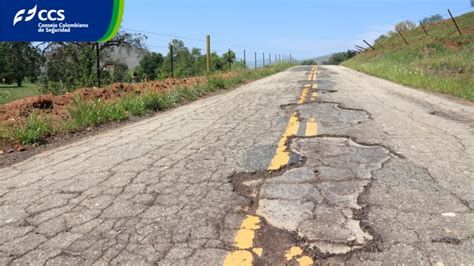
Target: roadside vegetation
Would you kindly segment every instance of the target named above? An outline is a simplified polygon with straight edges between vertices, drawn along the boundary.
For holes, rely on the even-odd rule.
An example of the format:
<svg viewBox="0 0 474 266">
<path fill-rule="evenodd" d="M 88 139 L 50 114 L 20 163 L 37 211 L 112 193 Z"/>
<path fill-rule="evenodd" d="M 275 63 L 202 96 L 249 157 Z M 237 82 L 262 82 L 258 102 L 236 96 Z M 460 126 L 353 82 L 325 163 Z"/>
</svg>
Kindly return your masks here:
<svg viewBox="0 0 474 266">
<path fill-rule="evenodd" d="M 59 133 L 76 132 L 107 123 L 126 120 L 132 117 L 139 117 L 170 109 L 183 104 L 194 101 L 202 97 L 280 72 L 292 66 L 291 64 L 278 64 L 254 70 L 245 69 L 241 68 L 231 72 L 217 72 L 206 77 L 206 82 L 190 87 L 176 87 L 161 91 L 144 90 L 139 93 L 130 93 L 112 101 L 100 99 L 86 100 L 79 94 L 75 94 L 72 103 L 67 106 L 67 115 L 61 120 L 53 120 L 48 112 L 32 112 L 25 121 L 0 124 L 0 143 L 16 143 L 22 145 L 41 144 L 46 137 Z"/>
<path fill-rule="evenodd" d="M 397 32 L 391 32 L 382 36 L 376 41 L 380 44 L 374 44 L 375 51 L 371 50 L 361 53 L 349 60 L 344 62 L 343 65 L 363 72 L 402 84 L 418 88 L 451 95 L 469 100 L 474 101 L 474 11 L 456 18 L 463 35 L 459 35 L 451 19 L 443 21 L 441 16 L 437 15 L 429 17 L 423 20 L 429 36 L 424 33 L 423 29 L 410 22 L 404 22 L 397 25 L 396 29 L 403 33 L 409 44 L 408 46 Z"/>
</svg>

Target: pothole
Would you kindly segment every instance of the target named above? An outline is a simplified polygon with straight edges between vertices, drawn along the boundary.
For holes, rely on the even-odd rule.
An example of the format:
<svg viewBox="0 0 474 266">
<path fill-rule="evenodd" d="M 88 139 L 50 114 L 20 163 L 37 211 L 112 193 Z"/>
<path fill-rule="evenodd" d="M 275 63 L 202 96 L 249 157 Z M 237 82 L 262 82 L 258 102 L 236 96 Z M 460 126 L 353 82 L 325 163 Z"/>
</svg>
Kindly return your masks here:
<svg viewBox="0 0 474 266">
<path fill-rule="evenodd" d="M 290 149 L 293 153 L 301 155 L 305 160 L 286 169 L 271 173 L 264 171 L 253 174 L 243 174 L 235 175 L 232 179 L 237 191 L 253 200 L 252 213 L 262 218 L 268 224 L 266 231 L 275 231 L 282 235 L 292 236 L 292 241 L 282 242 L 282 246 L 271 243 L 272 236 L 265 234 L 258 237 L 256 241 L 261 240 L 263 249 L 267 245 L 272 245 L 271 249 L 280 248 L 280 253 L 295 241 L 314 257 L 332 256 L 346 254 L 355 250 L 367 248 L 375 237 L 360 223 L 364 218 L 364 207 L 359 204 L 359 198 L 371 181 L 372 172 L 382 168 L 384 163 L 390 159 L 392 155 L 386 148 L 378 146 L 367 146 L 359 144 L 347 138 L 325 137 L 293 138 L 290 142 Z"/>
</svg>

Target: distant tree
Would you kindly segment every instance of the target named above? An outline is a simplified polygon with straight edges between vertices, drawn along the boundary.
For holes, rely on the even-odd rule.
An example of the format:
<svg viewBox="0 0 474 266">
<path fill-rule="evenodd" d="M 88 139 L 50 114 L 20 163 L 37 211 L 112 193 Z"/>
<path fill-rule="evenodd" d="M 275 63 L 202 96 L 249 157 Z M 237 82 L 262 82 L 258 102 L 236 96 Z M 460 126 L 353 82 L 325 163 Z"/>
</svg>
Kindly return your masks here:
<svg viewBox="0 0 474 266">
<path fill-rule="evenodd" d="M 413 22 L 408 20 L 399 23 L 395 26 L 395 30 L 402 32 L 406 32 L 415 28 L 416 28 L 416 24 Z"/>
<path fill-rule="evenodd" d="M 156 80 L 159 75 L 160 74 L 164 59 L 163 55 L 159 53 L 151 52 L 150 53 L 146 53 L 140 61 L 139 66 L 137 70 L 138 74 L 143 78 L 149 80 Z"/>
<path fill-rule="evenodd" d="M 443 20 L 443 17 L 439 14 L 435 14 L 437 15 L 433 15 L 429 17 L 424 18 L 421 22 L 424 24 L 432 24 Z"/>
<path fill-rule="evenodd" d="M 317 65 L 317 64 L 316 60 L 312 59 L 306 59 L 308 60 L 304 60 L 299 63 L 302 65 Z"/>
<path fill-rule="evenodd" d="M 115 63 L 114 64 L 114 68 L 112 78 L 113 82 L 125 82 L 127 78 L 128 71 L 128 67 L 125 63 L 121 62 L 117 62 Z"/>
<path fill-rule="evenodd" d="M 5 80 L 6 84 L 16 83 L 18 87 L 21 87 L 24 79 L 28 78 L 34 81 L 38 76 L 40 72 L 41 57 L 39 51 L 31 43 L 25 42 L 5 42 L 0 44 L 0 80 Z"/>
<path fill-rule="evenodd" d="M 332 54 L 328 61 L 323 62 L 323 64 L 328 65 L 338 65 L 354 56 L 346 52 L 342 52 L 338 53 Z"/>
<path fill-rule="evenodd" d="M 379 36 L 375 41 L 376 42 L 380 42 L 385 40 L 389 38 L 387 35 L 383 34 Z"/>
</svg>

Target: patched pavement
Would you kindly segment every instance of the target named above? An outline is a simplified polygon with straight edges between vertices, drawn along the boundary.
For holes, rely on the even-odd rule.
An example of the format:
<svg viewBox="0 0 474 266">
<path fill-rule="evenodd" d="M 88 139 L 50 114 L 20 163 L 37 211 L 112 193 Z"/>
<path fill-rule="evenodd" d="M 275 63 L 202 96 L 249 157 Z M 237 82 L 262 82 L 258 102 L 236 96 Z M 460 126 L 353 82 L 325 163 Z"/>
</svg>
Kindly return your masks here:
<svg viewBox="0 0 474 266">
<path fill-rule="evenodd" d="M 198 101 L 147 120 L 38 155 L 22 163 L 0 170 L 0 264 L 88 265 L 93 264 L 224 265 L 395 264 L 470 265 L 474 260 L 474 105 L 422 92 L 358 73 L 343 67 L 309 67 L 301 66 L 239 88 L 233 91 Z"/>
</svg>

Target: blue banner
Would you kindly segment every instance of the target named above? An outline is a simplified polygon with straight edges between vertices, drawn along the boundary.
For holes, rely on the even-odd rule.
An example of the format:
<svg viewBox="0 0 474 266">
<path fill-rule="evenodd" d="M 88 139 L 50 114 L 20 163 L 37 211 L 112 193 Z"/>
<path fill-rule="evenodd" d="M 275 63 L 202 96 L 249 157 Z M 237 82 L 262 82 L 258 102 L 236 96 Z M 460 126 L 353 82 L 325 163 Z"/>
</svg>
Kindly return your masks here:
<svg viewBox="0 0 474 266">
<path fill-rule="evenodd" d="M 11 0 L 0 0 L 0 41 L 25 41 L 30 42 L 34 41 L 79 42 L 91 42 L 106 41 L 112 38 L 117 33 L 120 26 L 124 8 L 124 0 Z"/>
</svg>

